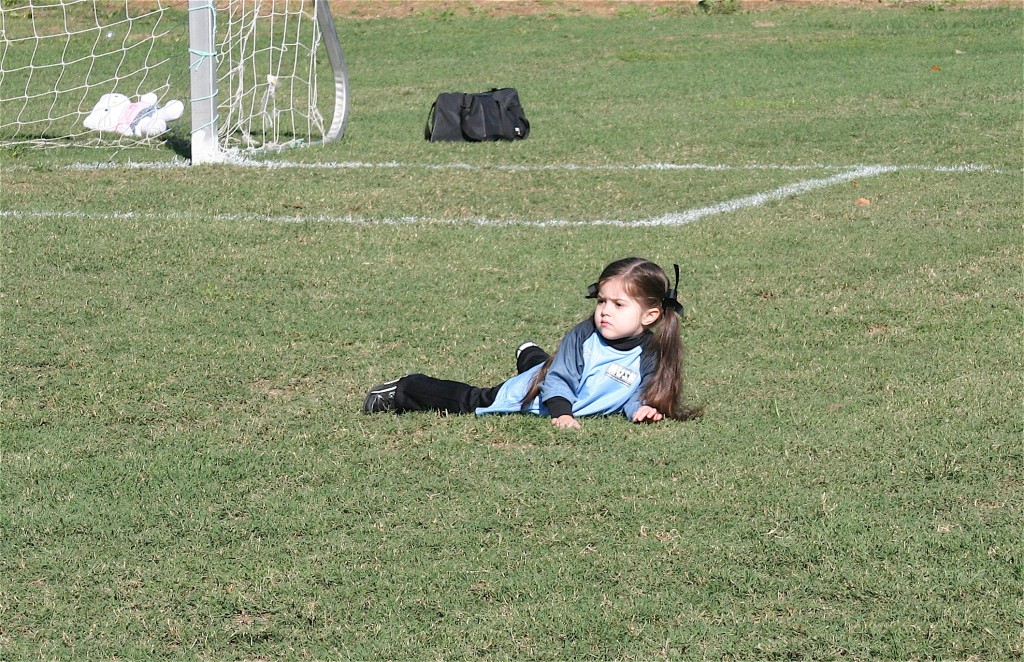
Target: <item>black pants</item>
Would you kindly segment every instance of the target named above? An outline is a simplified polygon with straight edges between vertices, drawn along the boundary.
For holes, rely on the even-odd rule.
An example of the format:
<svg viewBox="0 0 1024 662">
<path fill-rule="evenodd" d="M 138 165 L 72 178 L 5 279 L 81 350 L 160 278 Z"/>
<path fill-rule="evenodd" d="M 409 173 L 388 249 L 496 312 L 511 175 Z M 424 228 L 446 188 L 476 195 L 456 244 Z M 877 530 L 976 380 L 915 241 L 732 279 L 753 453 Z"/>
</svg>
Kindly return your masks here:
<svg viewBox="0 0 1024 662">
<path fill-rule="evenodd" d="M 414 411 L 436 411 L 444 413 L 458 414 L 473 413 L 477 407 L 485 407 L 493 403 L 501 386 L 482 388 L 455 381 L 439 379 L 422 374 L 411 374 L 399 380 L 395 394 L 395 411 L 399 413 Z"/>
<path fill-rule="evenodd" d="M 395 411 L 399 413 L 417 411 L 433 411 L 452 414 L 464 414 L 473 413 L 477 407 L 486 407 L 494 403 L 501 385 L 489 387 L 477 387 L 460 382 L 440 379 L 421 374 L 412 374 L 399 379 L 395 394 Z M 545 361 L 548 357 L 547 353 L 538 347 L 530 347 L 522 352 L 517 359 L 517 370 L 520 374 Z"/>
</svg>

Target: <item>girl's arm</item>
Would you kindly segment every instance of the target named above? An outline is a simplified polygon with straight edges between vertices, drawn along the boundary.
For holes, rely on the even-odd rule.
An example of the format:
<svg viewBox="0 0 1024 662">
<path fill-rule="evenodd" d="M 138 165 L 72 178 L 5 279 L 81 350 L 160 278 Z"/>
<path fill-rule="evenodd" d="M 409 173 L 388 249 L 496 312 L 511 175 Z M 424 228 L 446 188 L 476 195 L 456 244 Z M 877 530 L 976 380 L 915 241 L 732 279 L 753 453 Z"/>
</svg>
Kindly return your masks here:
<svg viewBox="0 0 1024 662">
<path fill-rule="evenodd" d="M 589 318 L 576 326 L 562 339 L 546 377 L 540 386 L 540 399 L 548 408 L 553 419 L 571 415 L 572 405 L 576 399 L 576 392 L 579 387 L 583 368 L 583 344 L 595 331 L 593 320 Z"/>
</svg>

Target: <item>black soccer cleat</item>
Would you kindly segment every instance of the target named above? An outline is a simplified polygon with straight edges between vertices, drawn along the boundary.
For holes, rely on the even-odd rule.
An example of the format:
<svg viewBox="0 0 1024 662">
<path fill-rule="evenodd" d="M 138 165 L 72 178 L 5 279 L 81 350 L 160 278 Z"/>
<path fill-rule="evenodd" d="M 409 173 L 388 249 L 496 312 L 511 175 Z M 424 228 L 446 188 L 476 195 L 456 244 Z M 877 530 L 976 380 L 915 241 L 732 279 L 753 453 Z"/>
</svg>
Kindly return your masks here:
<svg viewBox="0 0 1024 662">
<path fill-rule="evenodd" d="M 369 414 L 373 413 L 395 411 L 395 397 L 399 378 L 379 385 L 372 388 L 368 393 L 364 401 L 363 408 L 363 413 Z"/>
</svg>

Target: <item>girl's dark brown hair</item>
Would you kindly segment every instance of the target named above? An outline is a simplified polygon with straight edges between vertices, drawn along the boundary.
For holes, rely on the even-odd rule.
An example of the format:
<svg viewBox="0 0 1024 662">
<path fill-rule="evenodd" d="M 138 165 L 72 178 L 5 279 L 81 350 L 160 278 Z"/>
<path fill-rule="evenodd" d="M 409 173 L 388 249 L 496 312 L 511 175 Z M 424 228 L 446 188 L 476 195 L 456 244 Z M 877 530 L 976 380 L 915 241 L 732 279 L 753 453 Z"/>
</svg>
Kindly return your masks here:
<svg viewBox="0 0 1024 662">
<path fill-rule="evenodd" d="M 703 411 L 703 407 L 682 405 L 683 385 L 683 348 L 680 332 L 679 309 L 674 297 L 669 298 L 670 291 L 674 295 L 668 276 L 661 267 L 650 261 L 635 257 L 619 260 L 608 265 L 602 272 L 597 283 L 598 288 L 603 283 L 614 278 L 620 278 L 624 289 L 629 296 L 636 300 L 643 309 L 656 308 L 661 310 L 660 318 L 651 330 L 652 336 L 644 352 L 652 352 L 656 368 L 640 396 L 643 403 L 658 410 L 664 417 L 679 420 L 689 420 L 699 417 Z M 545 378 L 553 357 L 550 357 L 533 381 L 523 402 L 530 402 L 538 395 L 541 384 Z"/>
</svg>

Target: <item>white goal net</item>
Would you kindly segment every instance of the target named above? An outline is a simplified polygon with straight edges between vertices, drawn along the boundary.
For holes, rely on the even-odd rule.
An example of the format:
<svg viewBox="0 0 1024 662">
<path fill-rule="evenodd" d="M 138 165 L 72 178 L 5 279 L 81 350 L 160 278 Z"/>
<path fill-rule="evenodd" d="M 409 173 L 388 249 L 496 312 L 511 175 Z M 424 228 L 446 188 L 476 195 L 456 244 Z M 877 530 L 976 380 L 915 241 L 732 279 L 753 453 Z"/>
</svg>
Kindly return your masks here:
<svg viewBox="0 0 1024 662">
<path fill-rule="evenodd" d="M 218 160 L 220 154 L 330 141 L 343 135 L 348 109 L 347 72 L 327 0 L 0 0 L 0 146 L 32 145 L 81 147 L 146 145 L 159 140 L 176 141 L 190 150 L 194 162 Z"/>
</svg>

